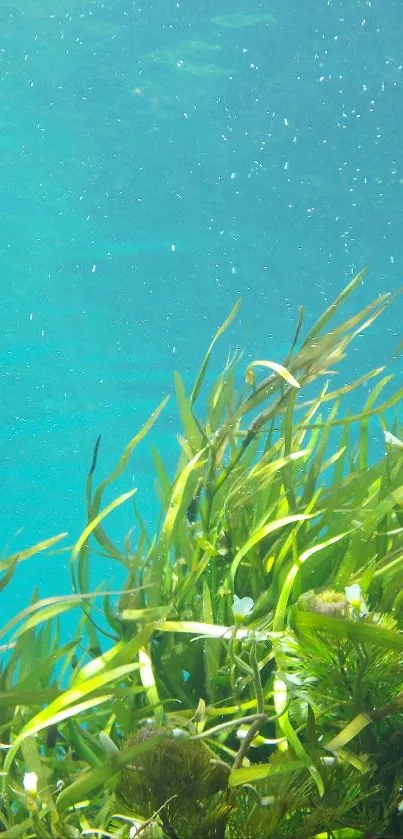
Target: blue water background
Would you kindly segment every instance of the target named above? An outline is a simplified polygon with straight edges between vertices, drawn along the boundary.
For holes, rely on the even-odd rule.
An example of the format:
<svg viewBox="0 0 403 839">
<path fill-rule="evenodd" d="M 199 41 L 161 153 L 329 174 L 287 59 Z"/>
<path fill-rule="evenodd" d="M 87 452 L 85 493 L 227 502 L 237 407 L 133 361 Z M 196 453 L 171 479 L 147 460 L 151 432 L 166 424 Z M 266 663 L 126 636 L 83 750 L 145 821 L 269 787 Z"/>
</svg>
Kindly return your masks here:
<svg viewBox="0 0 403 839">
<path fill-rule="evenodd" d="M 97 434 L 103 434 L 96 478 L 102 479 L 117 461 L 122 450 L 166 393 L 172 393 L 172 373 L 176 367 L 190 384 L 213 333 L 241 294 L 242 312 L 217 351 L 212 372 L 219 370 L 230 345 L 245 349 L 245 361 L 263 357 L 282 360 L 294 328 L 299 304 L 304 303 L 312 320 L 357 270 L 369 266 L 365 288 L 343 312 L 399 285 L 402 274 L 403 123 L 401 117 L 403 58 L 401 43 L 403 8 L 400 0 L 309 0 L 272 4 L 227 0 L 136 2 L 129 0 L 23 0 L 0 4 L 0 217 L 1 284 L 0 319 L 1 396 L 0 405 L 0 545 L 13 551 L 64 530 L 69 532 L 66 544 L 73 544 L 85 522 L 85 480 Z M 136 486 L 139 511 L 151 525 L 156 513 L 150 443 L 156 445 L 170 466 L 175 462 L 179 424 L 173 398 L 149 438 L 143 442 L 113 494 Z M 3 615 L 9 615 L 27 603 L 34 584 L 43 596 L 70 591 L 66 556 L 39 556 L 20 566 L 17 583 L 3 597 Z M 347 379 L 384 361 L 401 338 L 402 302 L 398 302 L 353 349 Z M 131 516 L 120 511 L 109 518 L 109 533 L 121 544 Z M 113 584 L 114 564 L 101 557 L 95 574 Z"/>
</svg>

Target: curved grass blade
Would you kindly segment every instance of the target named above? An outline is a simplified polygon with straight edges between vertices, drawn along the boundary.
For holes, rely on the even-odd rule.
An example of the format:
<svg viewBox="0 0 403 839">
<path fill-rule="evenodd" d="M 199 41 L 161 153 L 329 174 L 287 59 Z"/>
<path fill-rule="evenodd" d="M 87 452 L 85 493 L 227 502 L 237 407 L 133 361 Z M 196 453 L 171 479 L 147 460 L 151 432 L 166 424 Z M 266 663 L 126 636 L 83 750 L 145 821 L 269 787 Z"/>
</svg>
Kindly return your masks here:
<svg viewBox="0 0 403 839">
<path fill-rule="evenodd" d="M 37 554 L 48 549 L 68 535 L 66 531 L 54 537 L 51 537 L 42 541 L 27 549 L 15 553 L 0 561 L 0 571 L 8 570 L 10 563 L 19 562 L 17 563 L 24 561 Z"/>
<path fill-rule="evenodd" d="M 84 558 L 81 551 L 87 541 L 88 537 L 92 534 L 99 524 L 107 515 L 134 495 L 137 491 L 136 488 L 121 495 L 113 501 L 93 519 L 89 523 L 82 533 L 75 545 L 72 552 L 70 562 L 70 570 L 74 589 L 78 594 L 79 586 L 75 577 L 75 564 L 78 558 L 82 562 Z M 80 570 L 78 567 L 77 576 L 79 580 L 80 577 Z"/>
<path fill-rule="evenodd" d="M 7 623 L 0 631 L 0 639 L 6 635 L 21 621 L 33 613 L 50 605 L 59 603 L 70 602 L 74 605 L 80 605 L 82 601 L 89 600 L 105 595 L 106 593 L 110 595 L 120 595 L 122 590 L 104 592 L 104 591 L 86 593 L 78 595 L 76 594 L 56 596 L 33 602 L 29 606 L 22 610 Z M 130 591 L 136 591 L 139 589 L 133 589 Z"/>
<path fill-rule="evenodd" d="M 111 699 L 113 695 L 112 693 L 98 695 L 90 699 L 73 705 L 49 716 L 45 719 L 39 719 L 39 714 L 21 731 L 11 746 L 7 754 L 4 764 L 4 772 L 8 773 L 15 757 L 24 740 L 28 737 L 37 734 L 38 732 L 51 726 L 57 725 L 61 722 L 68 719 L 73 716 L 95 707 Z"/>
<path fill-rule="evenodd" d="M 284 517 L 271 522 L 258 529 L 244 544 L 237 552 L 232 562 L 230 570 L 230 575 L 232 586 L 234 586 L 236 573 L 240 563 L 249 551 L 264 538 L 269 535 L 280 529 L 296 522 L 300 522 L 307 521 L 319 515 L 319 512 L 307 515 L 305 514 L 297 514 Z"/>
<path fill-rule="evenodd" d="M 167 396 L 161 402 L 140 430 L 127 445 L 117 465 L 107 478 L 103 480 L 95 492 L 91 508 L 91 516 L 97 516 L 101 504 L 103 493 L 107 486 L 116 480 L 125 469 L 135 448 L 147 434 L 156 421 L 169 400 L 169 396 Z"/>
<path fill-rule="evenodd" d="M 343 386 L 333 391 L 329 391 L 320 398 L 320 404 L 337 399 L 341 396 L 351 392 L 370 379 L 380 374 L 385 368 L 383 365 L 382 367 L 376 368 L 355 380 L 351 383 Z M 299 404 L 298 408 L 304 408 L 317 403 L 317 398 L 309 400 Z M 384 382 L 383 387 L 393 376 L 389 376 L 382 380 Z"/>
<path fill-rule="evenodd" d="M 229 786 L 234 787 L 246 784 L 250 784 L 264 779 L 273 775 L 290 773 L 306 769 L 310 766 L 310 761 L 305 759 L 299 758 L 300 759 L 288 760 L 283 763 L 279 763 L 274 764 L 268 763 L 258 764 L 233 770 L 229 776 Z"/>
<path fill-rule="evenodd" d="M 347 531 L 328 539 L 321 543 L 313 546 L 303 552 L 292 566 L 281 589 L 273 621 L 273 631 L 279 632 L 283 630 L 285 625 L 287 606 L 296 577 L 299 571 L 307 559 L 331 545 L 337 543 L 348 535 L 352 531 Z"/>
<path fill-rule="evenodd" d="M 272 361 L 256 360 L 258 361 L 251 362 L 248 366 L 245 373 L 245 378 L 248 385 L 254 387 L 255 382 L 254 367 L 264 367 L 270 369 L 276 373 L 291 386 L 299 389 L 301 386 L 292 374 L 282 364 Z"/>
<path fill-rule="evenodd" d="M 76 652 L 79 641 L 79 635 L 77 637 L 63 645 L 53 650 L 38 663 L 33 661 L 32 666 L 32 672 L 28 674 L 18 681 L 18 692 L 31 689 L 36 690 L 38 684 L 42 684 L 42 679 L 48 675 L 48 681 L 58 662 L 62 659 L 66 661 L 65 657 L 69 658 L 69 654 Z M 58 680 L 61 685 L 62 682 L 61 675 Z M 29 701 L 22 704 L 31 704 Z"/>
<path fill-rule="evenodd" d="M 46 703 L 50 703 L 62 695 L 63 690 L 56 688 L 36 688 L 30 689 L 18 686 L 0 693 L 0 709 L 14 708 L 21 705 L 33 707 Z"/>
<path fill-rule="evenodd" d="M 0 639 L 9 633 L 13 628 L 17 624 L 25 618 L 40 609 L 52 604 L 59 603 L 65 601 L 73 601 L 75 606 L 79 603 L 77 595 L 66 595 L 57 597 L 47 598 L 33 603 L 24 609 L 11 619 L 0 631 Z"/>
<path fill-rule="evenodd" d="M 78 759 L 85 761 L 91 767 L 97 767 L 103 764 L 104 760 L 100 756 L 94 745 L 93 739 L 87 730 L 83 726 L 79 726 L 75 717 L 70 717 L 66 722 L 66 730 L 68 733 L 68 740 L 70 748 L 72 747 Z"/>
<path fill-rule="evenodd" d="M 0 593 L 4 590 L 11 580 L 13 576 L 18 563 L 18 558 L 16 558 L 10 562 L 7 572 L 3 576 L 0 581 Z"/>
<path fill-rule="evenodd" d="M 190 397 L 191 406 L 193 406 L 197 399 L 204 380 L 205 376 L 212 352 L 217 341 L 224 332 L 229 326 L 237 314 L 241 305 L 241 299 L 238 299 L 227 318 L 217 331 L 210 345 L 204 358 Z"/>
<path fill-rule="evenodd" d="M 234 353 L 233 356 L 228 358 L 224 369 L 213 386 L 211 395 L 208 401 L 208 406 L 206 422 L 206 428 L 209 435 L 214 434 L 218 429 L 220 420 L 225 416 L 234 412 L 235 408 L 235 398 L 236 396 L 234 383 L 235 377 L 235 370 L 241 358 L 241 353 Z"/>
<path fill-rule="evenodd" d="M 80 684 L 65 691 L 48 706 L 32 718 L 21 730 L 8 753 L 5 762 L 4 768 L 7 773 L 15 756 L 23 741 L 28 737 L 34 735 L 43 729 L 47 728 L 83 711 L 103 703 L 113 696 L 113 692 L 106 695 L 98 695 L 87 700 L 86 696 L 105 687 L 110 686 L 112 682 L 119 680 L 130 674 L 139 665 L 135 663 L 121 666 L 97 675 Z"/>
<path fill-rule="evenodd" d="M 342 304 L 346 300 L 359 284 L 362 284 L 367 271 L 367 269 L 364 269 L 356 275 L 341 292 L 332 303 L 318 319 L 315 323 L 307 337 L 304 344 L 318 336 L 323 329 L 334 315 L 337 310 Z"/>
<path fill-rule="evenodd" d="M 69 602 L 59 602 L 45 607 L 27 619 L 19 629 L 17 629 L 13 636 L 13 640 L 17 639 L 27 632 L 35 628 L 43 622 L 47 622 L 76 607 L 82 605 L 80 598 L 74 598 L 76 599 Z"/>
<path fill-rule="evenodd" d="M 150 605 L 157 605 L 158 592 L 155 588 L 155 581 L 161 585 L 162 579 L 162 566 L 168 562 L 168 555 L 173 539 L 175 526 L 180 512 L 184 505 L 184 496 L 190 476 L 203 464 L 199 463 L 201 457 L 205 455 L 205 449 L 202 449 L 188 462 L 176 480 L 173 487 L 169 505 L 161 530 L 157 543 L 152 548 L 150 552 L 150 558 L 152 565 L 150 572 L 150 580 L 154 581 L 154 586 L 149 593 Z"/>
<path fill-rule="evenodd" d="M 161 506 L 165 506 L 170 492 L 171 486 L 171 482 L 170 480 L 161 456 L 159 452 L 155 447 L 156 446 L 151 446 L 151 455 L 153 460 L 154 466 L 161 488 L 163 495 L 164 503 L 165 504 Z"/>
<path fill-rule="evenodd" d="M 129 608 L 125 608 L 119 613 L 119 617 L 124 621 L 133 622 L 139 622 L 158 621 L 165 617 L 171 609 L 170 605 L 166 606 L 160 606 L 139 608 L 135 609 Z"/>
<path fill-rule="evenodd" d="M 24 820 L 17 824 L 1 832 L 1 836 L 5 839 L 21 839 L 21 837 L 27 835 L 32 836 L 32 817 L 30 816 L 29 818 Z"/>
<path fill-rule="evenodd" d="M 184 633 L 203 637 L 230 640 L 233 636 L 233 627 L 216 625 L 195 621 L 162 621 L 158 626 L 158 631 L 172 633 Z M 257 631 L 253 630 L 253 638 L 258 641 L 266 641 L 271 638 L 276 637 L 280 637 L 280 633 L 275 633 L 268 631 Z M 238 628 L 236 634 L 237 641 L 250 637 L 250 630 L 246 629 Z"/>
<path fill-rule="evenodd" d="M 193 412 L 191 400 L 187 397 L 184 385 L 181 376 L 176 370 L 174 373 L 174 381 L 177 403 L 181 420 L 188 444 L 190 444 L 192 456 L 207 442 L 205 433 L 203 431 Z"/>
<path fill-rule="evenodd" d="M 334 752 L 343 747 L 355 737 L 366 727 L 373 722 L 371 715 L 362 711 L 338 734 L 330 741 L 324 745 L 324 748 Z"/>
<path fill-rule="evenodd" d="M 403 398 L 403 388 L 400 388 L 396 393 L 383 403 L 377 407 L 372 409 L 362 411 L 361 413 L 333 420 L 329 423 L 329 427 L 333 428 L 337 426 L 342 426 L 349 425 L 353 423 L 382 413 L 392 407 Z M 327 421 L 320 423 L 314 423 L 308 425 L 307 427 L 303 421 L 297 424 L 299 428 L 309 427 L 310 429 L 317 428 L 321 429 L 327 427 L 328 425 Z"/>
<path fill-rule="evenodd" d="M 273 482 L 280 471 L 291 464 L 307 458 L 311 454 L 310 449 L 305 449 L 264 464 L 262 457 L 261 461 L 251 468 L 248 475 L 241 473 L 240 477 L 235 479 L 226 499 L 226 503 L 231 500 L 232 511 L 245 505 L 245 496 L 247 492 L 253 492 L 256 496 L 265 491 Z"/>
</svg>

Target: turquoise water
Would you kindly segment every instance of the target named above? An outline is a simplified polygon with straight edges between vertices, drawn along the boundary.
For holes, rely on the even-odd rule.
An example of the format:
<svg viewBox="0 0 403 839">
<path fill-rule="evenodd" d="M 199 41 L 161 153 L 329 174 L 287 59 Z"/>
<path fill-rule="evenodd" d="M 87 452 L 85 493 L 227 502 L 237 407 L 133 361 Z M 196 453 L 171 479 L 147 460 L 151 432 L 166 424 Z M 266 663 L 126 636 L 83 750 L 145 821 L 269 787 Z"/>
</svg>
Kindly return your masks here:
<svg viewBox="0 0 403 839">
<path fill-rule="evenodd" d="M 246 359 L 265 356 L 281 360 L 294 326 L 299 303 L 315 317 L 353 274 L 364 266 L 371 268 L 361 302 L 399 285 L 402 276 L 401 221 L 403 178 L 401 102 L 403 75 L 401 47 L 402 6 L 400 0 L 309 0 L 272 4 L 228 0 L 136 2 L 129 0 L 21 0 L 0 5 L 0 249 L 1 253 L 0 360 L 1 545 L 13 551 L 64 530 L 72 544 L 84 523 L 84 485 L 96 437 L 103 434 L 97 473 L 101 479 L 114 464 L 124 446 L 164 395 L 171 392 L 174 367 L 190 382 L 213 333 L 240 294 L 244 301 L 239 319 L 217 353 L 216 370 L 230 345 L 245 348 Z M 6 614 L 24 606 L 34 583 L 44 596 L 69 590 L 66 558 L 41 557 L 21 566 L 17 584 L 7 590 Z M 381 363 L 401 337 L 402 301 L 359 344 L 353 357 L 355 373 Z M 116 491 L 138 486 L 138 507 L 148 522 L 155 516 L 151 459 L 147 440 L 137 453 Z M 176 452 L 177 417 L 172 399 L 150 439 L 172 465 Z M 131 522 L 123 511 L 110 519 L 110 533 L 119 540 Z M 113 581 L 113 568 L 100 559 L 100 577 Z"/>
</svg>

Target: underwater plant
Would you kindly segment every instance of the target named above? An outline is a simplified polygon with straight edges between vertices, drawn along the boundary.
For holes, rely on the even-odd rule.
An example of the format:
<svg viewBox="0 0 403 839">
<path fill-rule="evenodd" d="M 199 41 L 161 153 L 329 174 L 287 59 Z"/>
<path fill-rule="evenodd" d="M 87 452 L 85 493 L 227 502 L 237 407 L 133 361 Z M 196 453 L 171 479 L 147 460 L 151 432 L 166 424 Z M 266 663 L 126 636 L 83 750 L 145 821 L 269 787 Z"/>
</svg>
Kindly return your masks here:
<svg viewBox="0 0 403 839">
<path fill-rule="evenodd" d="M 97 440 L 86 485 L 87 524 L 70 552 L 71 595 L 40 600 L 35 592 L 29 605 L 0 630 L 3 641 L 0 698 L 1 779 L 0 830 L 5 839 L 78 836 L 240 839 L 244 837 L 327 839 L 403 836 L 403 633 L 403 461 L 399 430 L 389 411 L 401 401 L 403 387 L 383 395 L 392 377 L 382 366 L 332 390 L 330 380 L 353 340 L 382 315 L 397 295 L 385 293 L 339 324 L 333 322 L 345 300 L 363 281 L 360 273 L 305 334 L 302 309 L 285 359 L 252 361 L 240 377 L 241 356 L 230 354 L 222 372 L 208 388 L 208 368 L 214 347 L 238 312 L 239 302 L 213 338 L 189 394 L 177 372 L 174 384 L 182 427 L 177 468 L 171 477 L 157 451 L 152 449 L 161 521 L 150 535 L 130 489 L 106 504 L 103 500 L 165 408 L 165 399 L 128 444 L 114 471 L 93 488 L 103 449 Z M 99 553 L 116 563 L 127 575 L 121 591 L 90 590 L 91 562 Z M 106 532 L 107 515 L 124 503 L 132 504 L 136 538 L 127 535 L 122 548 Z M 55 548 L 60 536 L 0 561 L 2 592 L 28 555 Z M 378 420 L 384 447 L 378 455 L 370 450 L 370 422 Z M 64 639 L 59 618 L 75 610 L 78 616 L 73 637 Z M 348 413 L 348 399 L 365 386 L 361 411 Z"/>
</svg>

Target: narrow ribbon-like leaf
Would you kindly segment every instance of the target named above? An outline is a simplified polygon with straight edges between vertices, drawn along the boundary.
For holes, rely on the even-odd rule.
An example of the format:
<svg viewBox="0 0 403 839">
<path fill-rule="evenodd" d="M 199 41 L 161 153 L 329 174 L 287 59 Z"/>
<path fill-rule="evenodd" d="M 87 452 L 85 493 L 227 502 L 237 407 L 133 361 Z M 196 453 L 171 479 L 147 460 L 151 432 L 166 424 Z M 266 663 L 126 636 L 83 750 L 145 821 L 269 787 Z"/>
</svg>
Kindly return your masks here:
<svg viewBox="0 0 403 839">
<path fill-rule="evenodd" d="M 254 369 L 256 367 L 263 367 L 271 369 L 289 384 L 296 388 L 300 388 L 300 385 L 293 375 L 283 365 L 273 361 L 257 360 L 249 364 L 246 370 L 245 376 L 247 384 L 253 387 L 255 382 Z"/>
</svg>

